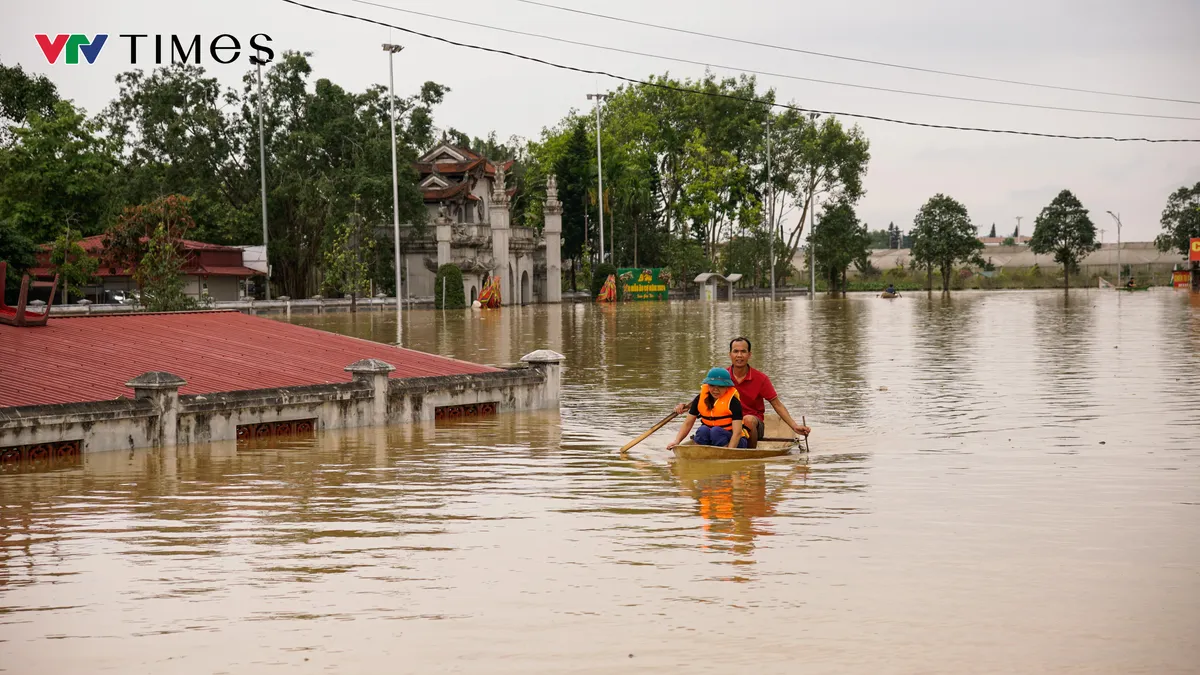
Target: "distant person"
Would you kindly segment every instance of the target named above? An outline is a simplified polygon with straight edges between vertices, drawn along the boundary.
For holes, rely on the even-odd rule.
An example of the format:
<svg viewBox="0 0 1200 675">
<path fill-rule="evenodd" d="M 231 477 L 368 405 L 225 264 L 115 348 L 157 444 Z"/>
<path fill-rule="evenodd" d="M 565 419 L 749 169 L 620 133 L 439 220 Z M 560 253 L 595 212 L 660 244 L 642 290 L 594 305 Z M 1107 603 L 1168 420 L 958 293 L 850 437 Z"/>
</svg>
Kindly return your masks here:
<svg viewBox="0 0 1200 675">
<path fill-rule="evenodd" d="M 886 288 L 885 293 L 894 295 L 896 292 L 896 290 L 894 286 L 894 283 L 889 283 L 888 287 Z"/>
<path fill-rule="evenodd" d="M 693 399 L 688 407 L 688 416 L 673 441 L 667 445 L 667 450 L 676 447 L 692 429 L 697 419 L 702 422 L 695 435 L 695 443 L 703 445 L 746 448 L 749 444 L 749 433 L 743 426 L 744 414 L 738 392 L 727 370 L 719 366 L 709 370 L 701 386 L 700 393 Z"/>
<path fill-rule="evenodd" d="M 1126 285 L 1126 288 L 1131 289 L 1136 288 L 1135 279 L 1132 277 L 1131 276 Z"/>
<path fill-rule="evenodd" d="M 770 403 L 774 410 L 789 427 L 796 432 L 807 437 L 811 432 L 810 428 L 795 421 L 780 400 L 769 377 L 765 374 L 749 366 L 751 355 L 751 343 L 748 338 L 739 336 L 730 341 L 730 357 L 732 364 L 727 370 L 738 391 L 740 402 L 745 413 L 743 423 L 749 433 L 750 439 L 749 447 L 754 448 L 760 438 L 765 435 L 765 401 Z M 675 413 L 682 414 L 687 411 L 689 405 L 680 403 L 675 409 Z"/>
</svg>

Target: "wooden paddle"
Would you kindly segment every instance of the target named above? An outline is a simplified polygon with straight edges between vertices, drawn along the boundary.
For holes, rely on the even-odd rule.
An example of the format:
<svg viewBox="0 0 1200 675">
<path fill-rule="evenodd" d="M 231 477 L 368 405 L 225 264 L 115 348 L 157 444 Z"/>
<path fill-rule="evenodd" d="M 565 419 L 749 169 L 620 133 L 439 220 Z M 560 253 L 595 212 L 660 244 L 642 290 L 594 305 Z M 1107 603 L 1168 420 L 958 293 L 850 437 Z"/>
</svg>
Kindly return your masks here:
<svg viewBox="0 0 1200 675">
<path fill-rule="evenodd" d="M 672 413 L 660 421 L 648 430 L 621 448 L 619 452 L 623 453 L 630 449 L 644 440 L 680 414 L 672 411 Z"/>
</svg>

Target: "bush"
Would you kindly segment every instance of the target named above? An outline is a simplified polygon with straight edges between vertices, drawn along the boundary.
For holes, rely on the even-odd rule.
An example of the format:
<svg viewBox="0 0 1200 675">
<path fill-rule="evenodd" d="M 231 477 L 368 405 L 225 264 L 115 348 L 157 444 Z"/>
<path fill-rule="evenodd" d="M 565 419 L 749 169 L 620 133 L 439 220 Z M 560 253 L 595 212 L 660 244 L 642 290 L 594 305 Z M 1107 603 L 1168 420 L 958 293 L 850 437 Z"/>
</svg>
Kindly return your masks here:
<svg viewBox="0 0 1200 675">
<path fill-rule="evenodd" d="M 591 299 L 595 299 L 604 283 L 610 275 L 617 276 L 617 269 L 612 263 L 603 262 L 598 264 L 593 268 L 590 286 Z M 621 297 L 621 284 L 617 283 L 618 299 Z"/>
<path fill-rule="evenodd" d="M 455 264 L 444 264 L 438 270 L 435 278 L 434 297 L 434 307 L 438 309 L 461 309 L 466 307 L 463 286 L 464 288 L 462 271 Z M 444 284 L 446 297 L 442 296 Z"/>
</svg>

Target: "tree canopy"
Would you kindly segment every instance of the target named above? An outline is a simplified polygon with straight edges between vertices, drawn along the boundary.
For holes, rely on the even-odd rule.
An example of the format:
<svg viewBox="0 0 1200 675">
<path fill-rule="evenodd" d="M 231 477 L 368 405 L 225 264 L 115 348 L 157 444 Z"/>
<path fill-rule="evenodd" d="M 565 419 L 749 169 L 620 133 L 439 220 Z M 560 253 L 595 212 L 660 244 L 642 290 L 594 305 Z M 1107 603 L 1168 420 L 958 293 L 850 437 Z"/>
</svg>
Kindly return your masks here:
<svg viewBox="0 0 1200 675">
<path fill-rule="evenodd" d="M 977 235 L 977 229 L 971 221 L 966 207 L 952 197 L 939 193 L 929 199 L 919 210 L 914 219 L 912 253 L 913 261 L 926 268 L 931 279 L 933 269 L 940 269 L 944 292 L 949 292 L 951 274 L 955 265 L 966 263 L 984 266 L 980 253 L 984 247 Z"/>
<path fill-rule="evenodd" d="M 829 281 L 830 292 L 836 291 L 840 286 L 844 291 L 846 279 L 846 272 L 850 265 L 857 263 L 865 267 L 869 256 L 870 236 L 865 225 L 860 224 L 852 207 L 844 203 L 836 203 L 822 213 L 813 232 L 813 243 L 818 272 Z"/>
<path fill-rule="evenodd" d="M 1035 221 L 1034 232 L 1030 240 L 1030 249 L 1037 254 L 1054 254 L 1054 260 L 1064 267 L 1064 286 L 1069 288 L 1069 274 L 1078 268 L 1079 261 L 1089 253 L 1100 248 L 1095 227 L 1082 204 L 1069 190 L 1062 190 L 1040 213 Z"/>
<path fill-rule="evenodd" d="M 1189 242 L 1191 238 L 1200 238 L 1200 182 L 1197 182 L 1193 187 L 1182 186 L 1170 195 L 1161 217 L 1163 231 L 1156 239 L 1156 246 L 1163 252 L 1174 250 L 1186 255 L 1189 250 Z"/>
</svg>

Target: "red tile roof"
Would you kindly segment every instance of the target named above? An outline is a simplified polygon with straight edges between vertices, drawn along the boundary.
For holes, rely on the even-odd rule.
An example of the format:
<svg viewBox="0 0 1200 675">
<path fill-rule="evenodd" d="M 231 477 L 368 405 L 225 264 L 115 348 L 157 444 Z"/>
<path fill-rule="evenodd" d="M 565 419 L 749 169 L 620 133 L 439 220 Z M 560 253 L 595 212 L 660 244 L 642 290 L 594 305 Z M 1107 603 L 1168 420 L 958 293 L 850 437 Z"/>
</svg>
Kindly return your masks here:
<svg viewBox="0 0 1200 675">
<path fill-rule="evenodd" d="M 200 265 L 192 273 L 203 276 L 254 276 L 262 273 L 247 267 L 241 266 L 226 266 Z"/>
<path fill-rule="evenodd" d="M 52 317 L 46 326 L 19 328 L 0 324 L 0 407 L 107 400 L 134 394 L 124 383 L 148 371 L 167 371 L 187 380 L 181 394 L 195 394 L 351 381 L 344 367 L 360 359 L 378 358 L 396 367 L 393 378 L 493 372 L 495 368 L 355 338 L 232 311 L 182 312 L 79 317 Z"/>
<path fill-rule="evenodd" d="M 447 188 L 435 188 L 431 187 L 422 189 L 424 200 L 428 202 L 434 202 L 443 200 L 460 195 L 465 195 L 468 200 L 478 200 L 479 198 L 469 192 L 470 184 L 466 182 L 462 182 Z"/>
<path fill-rule="evenodd" d="M 185 251 L 197 251 L 201 250 L 216 251 L 225 251 L 241 253 L 241 249 L 235 247 L 208 243 L 191 240 L 181 239 L 180 243 Z M 80 239 L 79 243 L 86 252 L 95 252 L 103 250 L 103 240 L 106 235 L 101 234 Z M 42 250 L 50 250 L 52 246 L 51 242 L 38 246 Z"/>
</svg>

